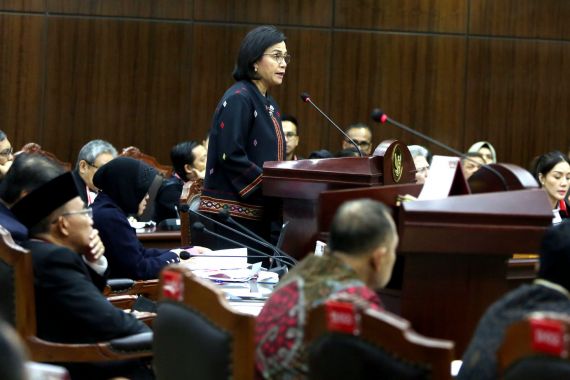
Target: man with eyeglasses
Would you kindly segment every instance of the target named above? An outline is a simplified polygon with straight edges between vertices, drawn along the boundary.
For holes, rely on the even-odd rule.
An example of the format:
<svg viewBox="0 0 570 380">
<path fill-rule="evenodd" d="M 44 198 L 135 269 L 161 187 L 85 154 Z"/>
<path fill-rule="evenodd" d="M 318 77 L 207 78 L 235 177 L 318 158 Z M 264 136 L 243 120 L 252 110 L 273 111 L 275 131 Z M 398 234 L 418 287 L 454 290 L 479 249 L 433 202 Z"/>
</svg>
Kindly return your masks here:
<svg viewBox="0 0 570 380">
<path fill-rule="evenodd" d="M 302 159 L 295 152 L 297 147 L 299 143 L 299 138 L 298 134 L 299 130 L 299 124 L 297 120 L 294 116 L 288 115 L 284 115 L 282 118 L 282 126 L 285 137 L 286 143 L 286 160 L 295 160 Z"/>
<path fill-rule="evenodd" d="M 0 180 L 4 177 L 10 168 L 14 159 L 12 146 L 5 133 L 0 130 Z"/>
<path fill-rule="evenodd" d="M 13 206 L 12 210 L 21 222 L 28 227 L 31 239 L 21 244 L 31 251 L 34 274 L 34 284 L 36 296 L 36 315 L 38 336 L 49 341 L 65 343 L 91 343 L 104 341 L 150 331 L 148 327 L 129 314 L 113 306 L 102 294 L 102 290 L 106 283 L 107 265 L 103 244 L 93 246 L 93 222 L 90 209 L 85 208 L 85 204 L 80 197 L 70 172 L 65 172 L 26 195 Z M 136 360 L 112 364 L 110 367 L 105 364 L 94 364 L 62 363 L 69 371 L 72 378 L 105 378 L 124 377 L 142 379 L 152 378 L 150 370 L 145 362 Z"/>
<path fill-rule="evenodd" d="M 371 128 L 367 125 L 363 123 L 357 123 L 348 127 L 345 132 L 353 141 L 357 144 L 364 155 L 370 155 L 372 151 L 372 133 Z M 342 149 L 349 149 L 354 147 L 348 140 L 343 140 L 342 145 Z"/>
<path fill-rule="evenodd" d="M 98 190 L 93 183 L 93 177 L 99 167 L 105 164 L 117 156 L 117 151 L 113 145 L 106 141 L 97 139 L 90 141 L 82 147 L 78 155 L 75 168 L 72 173 L 81 198 L 87 205 L 91 205 L 95 199 Z"/>
</svg>

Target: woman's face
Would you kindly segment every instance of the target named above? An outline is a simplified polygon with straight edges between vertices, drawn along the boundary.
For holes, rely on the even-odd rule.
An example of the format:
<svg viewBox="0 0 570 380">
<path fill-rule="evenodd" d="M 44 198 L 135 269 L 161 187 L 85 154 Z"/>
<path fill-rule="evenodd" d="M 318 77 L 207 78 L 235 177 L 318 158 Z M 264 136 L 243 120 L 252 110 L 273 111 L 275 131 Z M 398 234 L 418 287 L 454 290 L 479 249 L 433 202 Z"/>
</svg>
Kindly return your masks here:
<svg viewBox="0 0 570 380">
<path fill-rule="evenodd" d="M 483 158 L 485 164 L 489 164 L 493 163 L 493 157 L 492 153 L 490 149 L 486 147 L 481 147 L 478 152 Z"/>
<path fill-rule="evenodd" d="M 282 84 L 287 65 L 285 57 L 287 56 L 287 48 L 284 41 L 268 47 L 262 56 L 253 66 L 257 69 L 256 71 L 260 78 L 259 81 L 262 82 L 266 90 L 274 86 Z"/>
<path fill-rule="evenodd" d="M 549 198 L 554 208 L 559 200 L 564 199 L 568 191 L 570 183 L 570 166 L 565 160 L 557 164 L 545 175 L 540 174 L 539 179 Z"/>
<path fill-rule="evenodd" d="M 200 172 L 204 171 L 206 169 L 207 157 L 207 151 L 205 147 L 201 145 L 197 145 L 193 150 L 192 148 L 192 153 L 195 158 L 192 164 L 193 168 Z"/>
<path fill-rule="evenodd" d="M 141 216 L 144 212 L 146 208 L 148 200 L 149 200 L 149 194 L 147 193 L 143 198 L 139 204 L 137 215 L 137 216 Z"/>
</svg>

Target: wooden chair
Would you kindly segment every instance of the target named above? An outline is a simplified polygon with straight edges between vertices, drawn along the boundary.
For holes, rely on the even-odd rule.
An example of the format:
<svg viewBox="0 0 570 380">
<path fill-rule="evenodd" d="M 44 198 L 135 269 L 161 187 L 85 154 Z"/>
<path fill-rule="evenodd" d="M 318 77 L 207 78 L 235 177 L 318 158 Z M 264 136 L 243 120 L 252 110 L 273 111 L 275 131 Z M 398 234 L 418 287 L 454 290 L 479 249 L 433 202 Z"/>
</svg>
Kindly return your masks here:
<svg viewBox="0 0 570 380">
<path fill-rule="evenodd" d="M 123 148 L 120 154 L 122 156 L 131 157 L 145 162 L 153 167 L 164 177 L 169 177 L 173 171 L 172 166 L 163 165 L 158 162 L 155 157 L 149 155 L 144 153 L 138 148 L 134 146 L 128 146 L 130 147 Z"/>
<path fill-rule="evenodd" d="M 155 373 L 158 379 L 204 379 L 213 380 L 224 379 L 249 380 L 254 378 L 254 326 L 255 320 L 253 316 L 232 311 L 222 291 L 209 281 L 194 276 L 191 271 L 179 265 L 172 265 L 162 271 L 160 281 L 161 299 L 154 325 L 154 340 L 153 344 Z"/>
<path fill-rule="evenodd" d="M 197 209 L 199 205 L 199 201 L 203 186 L 204 180 L 199 178 L 193 181 L 189 181 L 185 183 L 181 194 L 179 212 L 180 218 L 181 240 L 181 246 L 186 247 L 192 244 L 190 224 L 192 223 L 188 209 L 198 210 Z"/>
<path fill-rule="evenodd" d="M 94 344 L 65 344 L 46 341 L 36 336 L 36 328 L 35 297 L 34 290 L 34 279 L 31 253 L 14 243 L 8 231 L 0 226 L 0 314 L 15 327 L 28 349 L 30 360 L 41 362 L 91 362 L 132 359 L 151 356 L 151 352 L 148 348 L 152 338 L 152 333 L 146 333 Z"/>
<path fill-rule="evenodd" d="M 134 295 L 136 296 L 141 295 L 151 300 L 158 300 L 158 279 L 146 280 L 134 280 L 125 278 L 125 279 L 109 279 L 103 293 L 105 296 L 110 297 L 124 295 Z"/>
<path fill-rule="evenodd" d="M 570 345 L 570 315 L 555 313 L 531 313 L 528 318 L 512 324 L 507 330 L 502 343 L 497 352 L 497 360 L 498 378 L 512 380 L 540 379 L 544 380 L 565 379 L 570 378 L 570 363 L 569 359 Z"/>
<path fill-rule="evenodd" d="M 309 312 L 305 334 L 305 339 L 308 349 L 309 379 L 325 379 L 329 380 L 353 378 L 366 379 L 386 378 L 409 379 L 451 379 L 451 362 L 454 356 L 454 343 L 450 341 L 427 338 L 418 334 L 411 329 L 409 322 L 390 313 L 367 309 L 360 312 L 354 304 L 344 301 L 330 301 Z"/>
<path fill-rule="evenodd" d="M 54 161 L 62 166 L 67 170 L 71 170 L 72 164 L 68 162 L 64 162 L 58 159 L 53 153 L 43 150 L 39 144 L 31 142 L 24 145 L 15 155 L 22 153 L 33 153 L 42 155 Z"/>
</svg>

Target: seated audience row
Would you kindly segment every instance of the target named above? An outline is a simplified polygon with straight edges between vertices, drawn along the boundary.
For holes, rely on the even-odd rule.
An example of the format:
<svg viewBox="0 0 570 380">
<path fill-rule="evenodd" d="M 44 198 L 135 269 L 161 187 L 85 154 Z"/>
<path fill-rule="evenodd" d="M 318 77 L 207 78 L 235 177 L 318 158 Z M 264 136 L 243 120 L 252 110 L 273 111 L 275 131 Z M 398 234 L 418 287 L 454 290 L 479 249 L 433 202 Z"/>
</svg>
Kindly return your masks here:
<svg viewBox="0 0 570 380">
<path fill-rule="evenodd" d="M 114 307 L 101 292 L 106 283 L 108 268 L 104 254 L 105 250 L 91 219 L 91 210 L 86 208 L 78 193 L 72 174 L 46 158 L 35 154 L 22 154 L 17 157 L 2 183 L 3 187 L 23 196 L 12 207 L 13 214 L 28 228 L 30 239 L 21 244 L 32 252 L 36 301 L 37 334 L 40 338 L 55 342 L 70 343 L 92 343 L 149 331 L 147 326 L 137 320 L 134 316 Z M 119 376 L 128 376 L 144 379 L 153 377 L 147 362 L 135 360 L 122 363 L 102 364 L 65 364 L 73 378 L 84 379 L 98 379 Z M 22 185 L 29 177 L 36 177 L 36 187 L 24 194 Z"/>
</svg>

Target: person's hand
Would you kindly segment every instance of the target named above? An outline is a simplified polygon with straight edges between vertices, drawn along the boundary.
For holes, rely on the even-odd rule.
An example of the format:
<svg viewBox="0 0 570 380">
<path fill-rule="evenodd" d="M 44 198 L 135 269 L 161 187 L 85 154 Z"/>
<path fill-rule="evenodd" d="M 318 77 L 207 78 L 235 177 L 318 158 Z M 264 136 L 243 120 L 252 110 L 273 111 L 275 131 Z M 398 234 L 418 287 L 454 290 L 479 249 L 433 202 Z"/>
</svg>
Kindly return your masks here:
<svg viewBox="0 0 570 380">
<path fill-rule="evenodd" d="M 205 247 L 199 246 L 194 246 L 190 249 L 192 254 L 203 254 L 209 252 L 211 252 L 211 249 Z"/>
<path fill-rule="evenodd" d="M 97 229 L 93 229 L 90 235 L 89 248 L 84 255 L 86 260 L 90 262 L 96 262 L 104 255 L 105 249 L 104 245 L 100 237 Z"/>
</svg>

